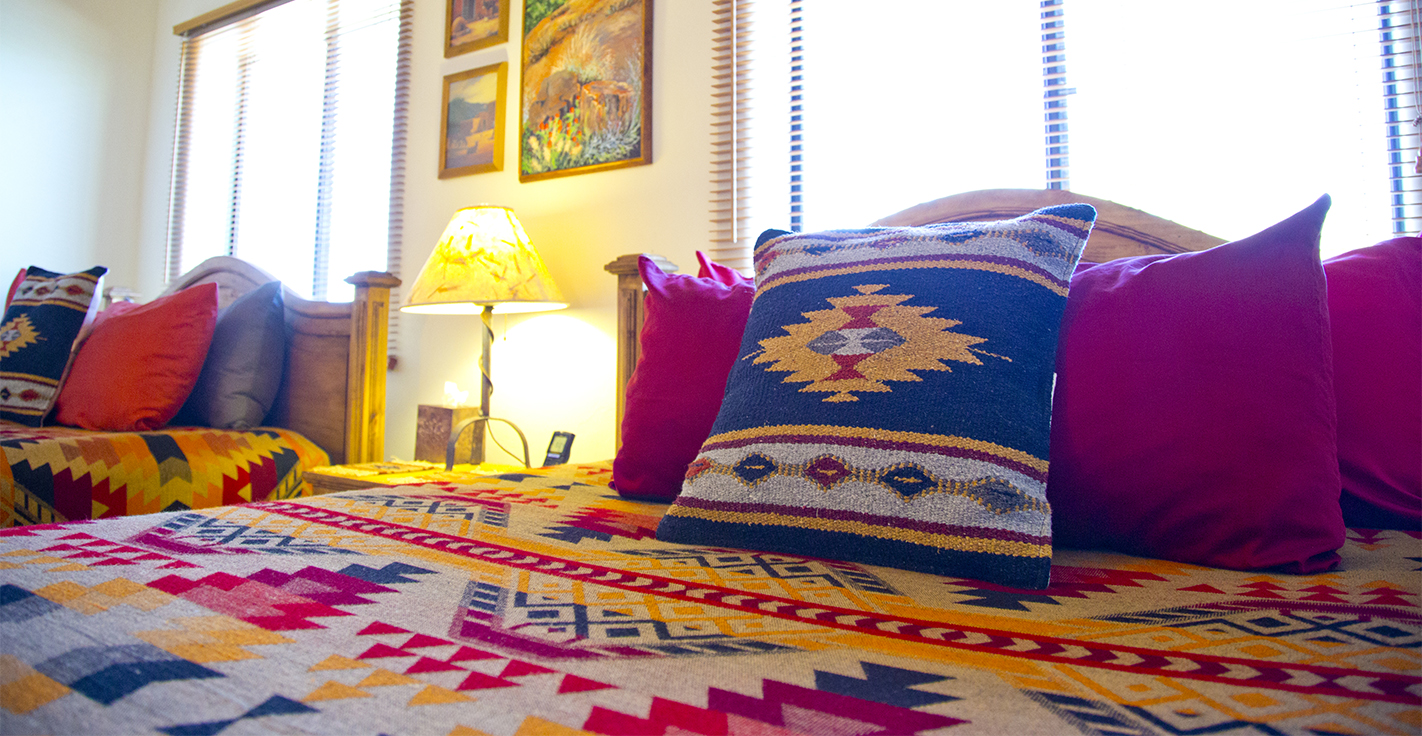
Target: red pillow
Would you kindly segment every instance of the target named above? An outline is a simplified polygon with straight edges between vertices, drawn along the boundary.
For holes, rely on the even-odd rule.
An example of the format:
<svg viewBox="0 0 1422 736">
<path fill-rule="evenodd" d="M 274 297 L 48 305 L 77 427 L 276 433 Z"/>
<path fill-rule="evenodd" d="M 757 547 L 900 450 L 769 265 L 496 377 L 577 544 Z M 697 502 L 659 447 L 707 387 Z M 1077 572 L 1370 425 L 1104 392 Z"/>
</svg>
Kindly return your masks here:
<svg viewBox="0 0 1422 736">
<path fill-rule="evenodd" d="M 97 323 L 75 357 L 58 397 L 56 420 L 65 425 L 105 431 L 141 431 L 162 428 L 180 408 L 197 381 L 213 335 L 218 309 L 218 291 L 215 283 L 200 284 L 140 306 L 108 316 Z"/>
<path fill-rule="evenodd" d="M 21 268 L 9 288 L 4 305 L 4 309 L 8 309 L 19 287 L 23 282 L 27 274 L 27 269 Z"/>
<path fill-rule="evenodd" d="M 1054 543 L 1066 547 L 1108 547 L 1134 554 L 1217 567 L 1315 572 L 1336 566 L 1345 531 L 1341 516 L 1331 347 L 1324 274 L 1318 255 L 1319 232 L 1331 200 L 1325 196 L 1303 211 L 1256 235 L 1202 252 L 1121 259 L 1076 270 L 1072 279 L 1059 343 L 1047 493 L 1054 520 Z"/>
<path fill-rule="evenodd" d="M 1342 482 L 1344 519 L 1349 526 L 1422 529 L 1422 238 L 1402 237 L 1341 255 L 1324 262 L 1333 342 L 1334 382 L 1338 419 L 1338 453 Z"/>
<path fill-rule="evenodd" d="M 638 264 L 647 289 L 639 358 L 627 387 L 621 432 L 622 444 L 614 460 L 612 485 L 622 496 L 671 500 L 679 494 L 687 468 L 708 436 L 720 408 L 729 372 L 738 354 L 754 291 L 742 276 L 741 283 L 726 285 L 713 279 L 663 273 L 650 258 L 641 257 Z"/>
</svg>

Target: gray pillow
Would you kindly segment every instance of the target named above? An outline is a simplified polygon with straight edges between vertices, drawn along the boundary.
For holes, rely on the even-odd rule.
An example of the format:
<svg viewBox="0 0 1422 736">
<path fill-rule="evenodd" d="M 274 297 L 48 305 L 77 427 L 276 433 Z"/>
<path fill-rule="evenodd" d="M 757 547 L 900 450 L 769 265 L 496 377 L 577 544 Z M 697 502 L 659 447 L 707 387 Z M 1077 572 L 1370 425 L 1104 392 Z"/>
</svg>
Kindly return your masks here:
<svg viewBox="0 0 1422 736">
<path fill-rule="evenodd" d="M 285 354 L 285 329 L 284 306 L 280 282 L 272 281 L 239 298 L 219 314 L 211 345 L 199 378 L 175 423 L 192 424 L 216 428 L 245 430 L 262 424 L 274 401 L 282 380 Z"/>
</svg>

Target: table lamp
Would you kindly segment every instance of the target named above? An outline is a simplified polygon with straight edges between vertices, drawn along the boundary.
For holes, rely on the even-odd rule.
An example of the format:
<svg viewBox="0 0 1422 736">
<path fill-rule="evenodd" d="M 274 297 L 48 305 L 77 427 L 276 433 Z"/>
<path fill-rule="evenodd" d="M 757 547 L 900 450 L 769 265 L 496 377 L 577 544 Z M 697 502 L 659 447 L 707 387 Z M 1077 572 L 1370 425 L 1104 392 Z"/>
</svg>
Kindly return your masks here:
<svg viewBox="0 0 1422 736">
<path fill-rule="evenodd" d="M 428 314 L 481 314 L 484 329 L 480 365 L 482 377 L 480 415 L 471 422 L 498 420 L 490 416 L 490 398 L 493 386 L 490 377 L 493 314 L 543 311 L 565 308 L 567 304 L 514 212 L 507 207 L 480 205 L 459 210 L 454 214 L 411 288 L 402 312 Z M 484 462 L 483 426 L 476 429 L 471 461 Z M 463 427 L 456 427 L 450 441 L 450 447 Z"/>
</svg>

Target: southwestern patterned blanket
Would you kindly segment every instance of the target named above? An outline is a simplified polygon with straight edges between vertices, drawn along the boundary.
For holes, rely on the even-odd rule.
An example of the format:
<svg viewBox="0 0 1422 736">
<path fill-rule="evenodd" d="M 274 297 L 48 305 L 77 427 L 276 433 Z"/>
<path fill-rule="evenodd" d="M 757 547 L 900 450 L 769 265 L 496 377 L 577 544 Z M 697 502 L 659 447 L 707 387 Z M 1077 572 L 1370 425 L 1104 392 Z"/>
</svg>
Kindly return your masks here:
<svg viewBox="0 0 1422 736">
<path fill-rule="evenodd" d="M 328 464 L 328 454 L 300 433 L 287 429 L 223 430 L 199 427 L 173 427 L 151 432 L 105 432 L 63 427 L 36 428 L 0 421 L 0 527 L 105 518 L 309 496 L 312 488 L 303 479 L 306 470 Z"/>
<path fill-rule="evenodd" d="M 652 535 L 665 506 L 626 501 L 607 489 L 609 466 L 599 464 L 354 491 L 312 498 L 4 530 L 0 535 L 0 726 L 3 733 L 248 733 L 609 734 L 1202 733 L 1416 733 L 1422 726 L 1421 534 L 1351 529 L 1339 571 L 1306 577 L 1224 571 L 1105 553 L 1057 551 L 1049 589 L 1025 592 L 962 579 L 777 554 L 661 543 Z"/>
</svg>

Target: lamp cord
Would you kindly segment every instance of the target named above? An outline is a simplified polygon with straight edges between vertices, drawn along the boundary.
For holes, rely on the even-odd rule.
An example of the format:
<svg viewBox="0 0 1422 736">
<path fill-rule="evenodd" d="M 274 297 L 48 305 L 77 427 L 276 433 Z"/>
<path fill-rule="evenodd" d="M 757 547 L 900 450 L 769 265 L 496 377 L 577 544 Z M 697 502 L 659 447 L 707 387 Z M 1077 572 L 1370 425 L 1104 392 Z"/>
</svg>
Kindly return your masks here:
<svg viewBox="0 0 1422 736">
<path fill-rule="evenodd" d="M 445 467 L 447 471 L 453 468 L 458 440 L 466 428 L 483 423 L 494 421 L 504 423 L 514 430 L 521 440 L 523 451 L 523 463 L 526 469 L 531 467 L 526 436 L 518 426 L 506 419 L 481 415 L 462 421 L 453 428 L 446 446 L 446 460 Z M 499 447 L 512 456 L 513 454 L 495 440 Z M 484 432 L 486 427 L 478 426 L 475 431 Z M 492 432 L 488 432 L 489 436 L 493 437 Z"/>
<path fill-rule="evenodd" d="M 490 427 L 486 434 L 486 436 L 501 450 L 514 459 L 518 461 L 519 457 L 499 442 L 494 432 Z M 529 464 L 529 457 L 525 454 L 523 461 L 526 467 L 531 467 Z"/>
</svg>

